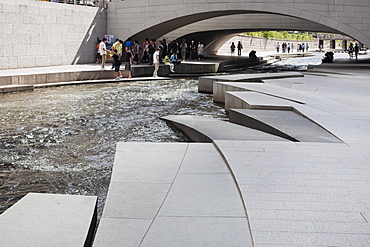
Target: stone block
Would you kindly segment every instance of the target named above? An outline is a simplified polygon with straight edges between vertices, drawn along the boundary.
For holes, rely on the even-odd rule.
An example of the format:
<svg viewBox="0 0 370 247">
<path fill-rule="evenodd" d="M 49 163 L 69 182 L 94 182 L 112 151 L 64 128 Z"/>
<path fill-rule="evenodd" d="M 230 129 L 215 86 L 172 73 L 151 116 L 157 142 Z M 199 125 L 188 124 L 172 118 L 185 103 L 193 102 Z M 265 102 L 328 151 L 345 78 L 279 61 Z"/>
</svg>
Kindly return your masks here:
<svg viewBox="0 0 370 247">
<path fill-rule="evenodd" d="M 17 203 L 0 215 L 0 224 L 7 227 L 0 227 L 0 241 L 3 246 L 76 246 L 90 246 L 96 222 L 96 209 L 97 197 L 89 196 L 82 196 L 43 194 L 29 193 Z"/>
</svg>

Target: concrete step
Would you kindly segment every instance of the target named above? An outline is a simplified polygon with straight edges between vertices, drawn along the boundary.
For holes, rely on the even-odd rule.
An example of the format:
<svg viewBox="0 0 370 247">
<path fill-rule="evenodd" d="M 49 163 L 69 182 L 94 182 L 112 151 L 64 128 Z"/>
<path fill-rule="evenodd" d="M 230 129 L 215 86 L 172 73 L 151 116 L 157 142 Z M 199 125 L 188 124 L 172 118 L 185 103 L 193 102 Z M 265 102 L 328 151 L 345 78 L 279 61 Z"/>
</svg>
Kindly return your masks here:
<svg viewBox="0 0 370 247">
<path fill-rule="evenodd" d="M 252 246 L 250 232 L 243 201 L 228 168 L 220 155 L 212 144 L 188 143 L 118 143 L 115 158 L 111 182 L 105 207 L 97 232 L 94 243 L 94 247 L 119 246 L 190 246 L 222 246 Z"/>
<path fill-rule="evenodd" d="M 213 93 L 213 82 L 217 81 L 238 82 L 262 82 L 262 80 L 267 79 L 287 78 L 292 77 L 301 77 L 305 76 L 301 73 L 297 72 L 282 72 L 280 73 L 270 73 L 250 74 L 246 74 L 228 75 L 212 76 L 208 76 L 200 77 L 199 80 L 198 88 L 198 92 L 207 93 Z"/>
<path fill-rule="evenodd" d="M 252 83 L 230 82 L 215 82 L 213 85 L 213 101 L 221 103 L 225 103 L 225 95 L 227 91 L 247 91 L 256 92 L 267 95 L 274 96 L 280 98 L 289 100 L 301 104 L 305 104 L 310 98 L 303 96 L 301 92 L 291 89 L 264 83 Z"/>
<path fill-rule="evenodd" d="M 199 116 L 187 115 L 171 115 L 167 116 L 161 117 L 161 119 L 167 121 L 171 125 L 178 129 L 182 132 L 191 140 L 197 142 L 211 142 L 215 140 L 243 140 L 266 141 L 287 141 L 286 139 L 265 133 L 264 132 L 245 127 L 235 124 L 224 121 Z"/>
<path fill-rule="evenodd" d="M 0 215 L 0 246 L 10 246 L 14 247 L 35 246 L 41 247 L 60 246 L 91 246 L 92 237 L 95 229 L 97 217 L 96 207 L 97 197 L 93 196 L 83 196 L 65 195 L 49 194 L 29 193 L 14 205 Z"/>
<path fill-rule="evenodd" d="M 26 91 L 30 91 L 34 90 L 34 87 L 31 85 L 2 85 L 4 86 L 0 86 L 0 93 L 6 93 L 15 92 Z"/>
<path fill-rule="evenodd" d="M 231 122 L 262 131 L 285 138 L 292 141 L 307 142 L 341 143 L 341 141 L 326 130 L 310 120 L 292 111 L 262 110 L 238 109 L 230 109 L 229 118 Z"/>
<path fill-rule="evenodd" d="M 270 110 L 280 110 L 293 111 L 294 107 L 297 103 L 287 100 L 276 97 L 255 92 L 246 91 L 244 92 L 226 92 L 225 97 L 225 110 L 228 111 L 232 108 L 241 109 L 249 109 Z"/>
</svg>

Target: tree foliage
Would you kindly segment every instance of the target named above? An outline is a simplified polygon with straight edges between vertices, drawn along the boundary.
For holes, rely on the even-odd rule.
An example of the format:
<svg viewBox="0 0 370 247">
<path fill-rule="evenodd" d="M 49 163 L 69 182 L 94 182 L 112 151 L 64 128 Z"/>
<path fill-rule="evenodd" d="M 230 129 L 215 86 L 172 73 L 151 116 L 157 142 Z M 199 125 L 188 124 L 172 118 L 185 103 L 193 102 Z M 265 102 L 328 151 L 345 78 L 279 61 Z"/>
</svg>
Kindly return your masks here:
<svg viewBox="0 0 370 247">
<path fill-rule="evenodd" d="M 259 32 L 248 32 L 243 34 L 248 35 L 256 37 L 262 37 L 268 39 L 280 39 L 285 40 L 304 41 L 312 41 L 314 40 L 313 35 L 302 32 L 298 33 L 292 32 L 294 33 L 290 33 L 286 31 L 263 31 Z"/>
</svg>

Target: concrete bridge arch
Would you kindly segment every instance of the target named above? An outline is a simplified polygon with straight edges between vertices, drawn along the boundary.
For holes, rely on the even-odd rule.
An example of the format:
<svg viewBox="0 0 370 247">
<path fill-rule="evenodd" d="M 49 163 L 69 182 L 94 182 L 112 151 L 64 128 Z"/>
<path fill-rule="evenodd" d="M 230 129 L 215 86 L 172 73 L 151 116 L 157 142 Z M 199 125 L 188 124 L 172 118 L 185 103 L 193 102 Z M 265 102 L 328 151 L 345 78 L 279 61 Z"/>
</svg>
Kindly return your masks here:
<svg viewBox="0 0 370 247">
<path fill-rule="evenodd" d="M 141 41 L 147 37 L 152 38 L 157 38 L 164 37 L 170 33 L 190 25 L 205 21 L 211 26 L 215 18 L 223 17 L 237 20 L 238 16 L 257 15 L 269 15 L 274 16 L 275 24 L 278 23 L 280 29 L 289 29 L 292 27 L 283 20 L 289 18 L 293 21 L 302 23 L 302 29 L 316 31 L 312 29 L 312 23 L 318 31 L 327 32 L 337 32 L 351 37 L 370 47 L 370 20 L 369 16 L 370 8 L 370 1 L 364 0 L 354 0 L 350 1 L 342 0 L 328 0 L 324 2 L 316 0 L 260 0 L 257 2 L 253 0 L 242 1 L 238 0 L 231 0 L 223 2 L 212 0 L 208 0 L 201 2 L 190 0 L 185 1 L 171 0 L 151 1 L 152 0 L 119 1 L 117 0 L 109 3 L 107 13 L 107 29 L 108 33 L 124 39 L 130 36 Z M 261 29 L 269 23 L 268 21 L 261 21 L 253 26 L 253 29 L 257 30 Z M 205 31 L 200 25 L 186 32 L 193 33 Z M 228 30 L 237 31 L 232 23 L 228 26 L 224 26 L 223 30 Z M 228 32 L 220 32 L 220 36 L 224 34 Z M 244 31 L 249 28 L 247 26 Z"/>
</svg>

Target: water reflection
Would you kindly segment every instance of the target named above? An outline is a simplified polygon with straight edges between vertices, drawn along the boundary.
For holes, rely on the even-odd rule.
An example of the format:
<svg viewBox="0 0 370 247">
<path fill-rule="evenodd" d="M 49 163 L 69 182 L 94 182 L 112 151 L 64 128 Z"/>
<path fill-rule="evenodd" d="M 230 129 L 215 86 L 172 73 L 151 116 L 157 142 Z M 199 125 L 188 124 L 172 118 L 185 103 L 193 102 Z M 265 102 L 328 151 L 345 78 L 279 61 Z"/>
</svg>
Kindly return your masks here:
<svg viewBox="0 0 370 247">
<path fill-rule="evenodd" d="M 99 209 L 100 211 L 108 188 L 115 150 L 115 145 L 118 141 L 149 142 L 177 142 L 185 141 L 184 137 L 174 132 L 162 121 L 157 117 L 169 114 L 185 114 L 204 115 L 216 118 L 225 118 L 225 113 L 223 107 L 216 106 L 212 101 L 212 96 L 197 93 L 197 80 L 179 80 L 102 84 L 74 86 L 40 89 L 30 92 L 26 92 L 0 95 L 0 122 L 1 126 L 0 143 L 0 213 L 7 208 L 28 192 L 38 192 L 61 193 L 88 195 L 99 195 Z"/>
</svg>

